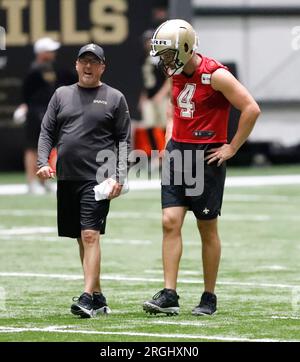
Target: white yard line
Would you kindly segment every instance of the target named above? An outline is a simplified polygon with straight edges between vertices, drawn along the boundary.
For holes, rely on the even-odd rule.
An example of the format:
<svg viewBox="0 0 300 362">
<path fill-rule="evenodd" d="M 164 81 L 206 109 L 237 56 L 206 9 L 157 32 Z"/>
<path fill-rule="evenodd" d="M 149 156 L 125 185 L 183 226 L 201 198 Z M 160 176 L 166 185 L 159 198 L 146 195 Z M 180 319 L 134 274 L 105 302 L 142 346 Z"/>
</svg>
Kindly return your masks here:
<svg viewBox="0 0 300 362">
<path fill-rule="evenodd" d="M 292 269 L 285 266 L 277 265 L 262 265 L 264 266 L 257 267 L 255 268 L 256 272 L 258 270 L 262 270 L 262 271 L 266 270 L 273 271 L 281 271 L 285 270 L 287 271 Z"/>
<path fill-rule="evenodd" d="M 35 216 L 52 217 L 56 217 L 56 210 L 38 209 L 0 209 L 0 216 L 11 216 L 20 217 L 29 216 L 27 217 Z"/>
<path fill-rule="evenodd" d="M 273 316 L 270 318 L 275 319 L 291 320 L 300 320 L 300 317 L 286 316 Z"/>
<path fill-rule="evenodd" d="M 11 184 L 7 185 L 3 184 L 5 185 L 0 185 L 0 195 L 11 195 L 26 194 L 28 190 L 28 186 L 24 184 Z"/>
<path fill-rule="evenodd" d="M 262 222 L 274 220 L 274 217 L 270 215 L 266 215 L 262 214 L 261 215 L 257 214 L 244 214 L 240 215 L 236 214 L 231 214 L 227 213 L 227 214 L 221 216 L 222 221 L 223 220 L 234 221 L 253 221 Z"/>
<path fill-rule="evenodd" d="M 82 275 L 60 274 L 27 273 L 25 272 L 0 272 L 0 277 L 21 277 L 25 278 L 29 277 L 44 278 L 54 279 L 75 280 L 83 279 Z M 216 285 L 242 286 L 257 288 L 279 288 L 288 289 L 299 288 L 299 285 L 279 284 L 273 283 L 245 282 L 223 281 L 218 281 Z M 103 280 L 116 281 L 139 282 L 144 282 L 148 283 L 151 282 L 158 283 L 162 283 L 162 278 L 154 278 L 132 277 L 116 275 L 105 275 L 100 278 Z M 190 279 L 183 279 L 179 278 L 178 283 L 187 284 L 202 284 L 202 280 Z"/>
<path fill-rule="evenodd" d="M 57 230 L 55 227 L 50 233 L 48 229 L 44 229 L 44 231 L 38 230 L 35 231 L 31 230 L 19 230 L 11 229 L 3 229 L 2 231 L 0 227 L 0 236 L 2 240 L 9 240 L 16 239 L 17 234 L 17 240 L 28 241 L 32 241 L 41 240 L 44 242 L 52 242 L 59 243 L 62 239 L 58 236 L 50 236 L 40 235 L 36 236 L 36 233 L 52 234 L 53 233 L 57 234 Z M 103 237 L 101 241 L 107 244 L 126 245 L 150 245 L 154 242 L 150 240 L 126 239 L 111 239 L 107 237 Z M 196 244 L 199 245 L 199 242 Z"/>
<path fill-rule="evenodd" d="M 128 239 L 111 239 L 103 236 L 102 241 L 109 244 L 129 245 L 149 245 L 153 243 L 154 242 L 150 240 L 146 240 L 132 239 L 134 240 Z"/>
<path fill-rule="evenodd" d="M 170 321 L 161 321 L 157 320 L 159 321 L 150 321 L 146 323 L 149 324 L 166 325 L 172 325 L 189 326 L 198 327 L 209 326 L 209 323 L 207 322 L 190 322 Z M 211 317 L 210 320 L 211 322 Z"/>
<path fill-rule="evenodd" d="M 236 176 L 227 178 L 225 184 L 226 187 L 238 187 L 261 186 L 284 185 L 295 185 L 300 184 L 300 175 L 269 175 L 267 176 L 240 176 L 242 177 Z"/>
<path fill-rule="evenodd" d="M 220 335 L 212 336 L 205 335 L 183 334 L 177 334 L 155 333 L 131 332 L 100 331 L 92 330 L 86 330 L 66 329 L 63 327 L 50 326 L 43 328 L 38 328 L 30 327 L 32 328 L 10 327 L 0 327 L 0 333 L 11 333 L 34 332 L 57 333 L 75 334 L 96 335 L 110 335 L 121 336 L 144 337 L 164 338 L 177 339 L 193 339 L 202 340 L 225 341 L 248 342 L 288 342 L 285 340 L 279 340 L 266 338 L 258 339 L 257 338 L 253 339 L 249 338 L 238 337 L 218 336 Z"/>
<path fill-rule="evenodd" d="M 228 213 L 221 216 L 219 220 L 230 221 L 250 221 L 261 222 L 282 220 L 295 221 L 300 221 L 300 215 L 285 215 L 277 214 L 279 215 L 257 214 L 234 214 Z M 161 220 L 161 213 L 159 209 L 157 212 L 146 212 L 118 211 L 111 211 L 108 216 L 109 219 L 131 219 L 146 220 L 144 219 Z M 30 213 L 24 212 L 24 213 L 20 210 L 4 210 L 3 215 L 11 217 L 44 216 L 42 215 L 38 215 L 38 213 Z M 194 222 L 195 218 L 191 213 L 186 215 L 186 220 Z M 48 217 L 51 216 L 55 217 L 56 211 L 51 214 L 49 213 Z M 9 232 L 20 229 L 21 228 L 11 228 Z M 5 234 L 5 230 L 0 228 L 1 234 Z M 21 229 L 26 230 L 26 227 L 22 227 Z M 35 228 L 29 228 L 33 230 Z"/>
<path fill-rule="evenodd" d="M 276 203 L 283 202 L 289 202 L 293 201 L 293 199 L 298 202 L 300 198 L 296 197 L 296 200 L 295 199 L 295 197 L 291 196 L 283 195 L 268 195 L 260 194 L 262 195 L 256 194 L 239 194 L 233 193 L 235 194 L 226 193 L 225 191 L 224 196 L 224 200 L 228 202 L 243 202 L 247 203 L 252 202 L 258 202 L 263 201 L 264 203 L 268 202 L 268 203 L 272 202 Z"/>
<path fill-rule="evenodd" d="M 38 240 L 40 240 L 44 242 L 59 243 L 61 243 L 61 238 L 57 236 L 48 236 L 40 235 L 33 237 L 32 235 L 34 234 L 22 235 L 18 235 L 17 239 L 14 235 L 4 235 L 0 234 L 1 240 L 16 240 L 17 242 L 20 241 L 30 241 L 35 243 Z"/>
<path fill-rule="evenodd" d="M 300 175 L 271 175 L 267 176 L 243 176 L 241 177 L 237 176 L 227 177 L 225 185 L 227 187 L 240 187 L 278 185 L 295 185 L 300 184 Z M 156 190 L 160 188 L 161 181 L 158 179 L 151 180 L 137 180 L 129 181 L 129 186 L 132 191 L 149 190 Z M 10 185 L 0 185 L 0 195 L 4 195 L 25 194 L 27 191 L 27 186 L 24 184 L 14 184 Z"/>
<path fill-rule="evenodd" d="M 0 277 L 9 277 L 28 278 L 33 278 L 31 277 L 40 278 L 56 279 L 73 280 L 80 280 L 84 277 L 81 275 L 59 274 L 52 274 L 34 273 L 26 272 L 22 273 L 18 272 L 0 272 Z"/>
<path fill-rule="evenodd" d="M 201 277 L 202 274 L 201 273 L 197 271 L 182 270 L 178 272 L 182 275 L 191 275 L 199 277 Z M 161 275 L 163 274 L 163 270 L 148 269 L 143 271 L 145 272 L 143 273 L 150 274 L 157 274 Z M 200 245 L 199 242 L 198 245 Z"/>
<path fill-rule="evenodd" d="M 4 235 L 5 236 L 10 235 L 14 236 L 17 235 L 36 234 L 40 233 L 47 234 L 57 232 L 57 228 L 55 227 L 50 227 L 46 226 L 48 227 L 22 227 L 6 229 L 0 229 L 0 236 Z"/>
<path fill-rule="evenodd" d="M 262 265 L 264 266 L 256 267 L 255 266 L 255 271 L 260 270 L 264 270 L 262 271 L 268 270 L 273 271 L 292 270 L 289 268 L 284 266 L 278 265 Z M 182 270 L 178 272 L 181 275 L 189 275 L 197 277 L 202 277 L 202 273 L 198 272 L 200 271 L 184 270 Z M 148 269 L 143 271 L 146 274 L 156 274 L 161 275 L 163 274 L 163 270 Z M 240 246 L 240 244 L 236 245 L 239 246 Z M 199 241 L 198 244 L 199 246 Z"/>
</svg>

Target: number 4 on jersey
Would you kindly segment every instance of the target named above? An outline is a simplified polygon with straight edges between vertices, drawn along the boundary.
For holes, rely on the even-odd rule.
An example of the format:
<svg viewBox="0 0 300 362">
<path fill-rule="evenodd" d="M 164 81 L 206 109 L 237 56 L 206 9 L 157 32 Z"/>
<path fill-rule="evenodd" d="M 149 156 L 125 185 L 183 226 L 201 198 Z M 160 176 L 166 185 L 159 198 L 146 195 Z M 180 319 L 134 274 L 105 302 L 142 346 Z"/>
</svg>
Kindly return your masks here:
<svg viewBox="0 0 300 362">
<path fill-rule="evenodd" d="M 196 84 L 194 83 L 186 83 L 184 88 L 180 93 L 177 98 L 177 103 L 179 108 L 180 106 L 181 110 L 181 117 L 190 118 L 192 119 L 195 108 L 194 102 L 191 101 L 195 92 L 196 88 Z"/>
</svg>

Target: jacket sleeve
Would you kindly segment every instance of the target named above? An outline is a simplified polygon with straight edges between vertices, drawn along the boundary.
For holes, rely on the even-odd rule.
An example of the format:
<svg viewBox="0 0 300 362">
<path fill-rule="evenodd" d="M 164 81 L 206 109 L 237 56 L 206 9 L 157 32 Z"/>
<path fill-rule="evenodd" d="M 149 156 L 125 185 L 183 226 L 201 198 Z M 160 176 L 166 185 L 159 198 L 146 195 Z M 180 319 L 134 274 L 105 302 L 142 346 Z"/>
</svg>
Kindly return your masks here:
<svg viewBox="0 0 300 362">
<path fill-rule="evenodd" d="M 115 128 L 114 132 L 117 151 L 117 164 L 116 177 L 118 181 L 122 184 L 124 180 L 127 176 L 129 163 L 128 160 L 129 154 L 131 150 L 131 122 L 130 115 L 127 103 L 123 94 L 120 99 L 119 104 L 116 110 L 115 117 Z"/>
<path fill-rule="evenodd" d="M 37 164 L 38 168 L 48 165 L 48 159 L 51 151 L 55 143 L 55 139 L 57 118 L 58 107 L 59 105 L 57 91 L 56 91 L 49 102 L 47 110 L 43 118 L 41 126 L 41 130 L 38 143 L 38 157 Z"/>
</svg>

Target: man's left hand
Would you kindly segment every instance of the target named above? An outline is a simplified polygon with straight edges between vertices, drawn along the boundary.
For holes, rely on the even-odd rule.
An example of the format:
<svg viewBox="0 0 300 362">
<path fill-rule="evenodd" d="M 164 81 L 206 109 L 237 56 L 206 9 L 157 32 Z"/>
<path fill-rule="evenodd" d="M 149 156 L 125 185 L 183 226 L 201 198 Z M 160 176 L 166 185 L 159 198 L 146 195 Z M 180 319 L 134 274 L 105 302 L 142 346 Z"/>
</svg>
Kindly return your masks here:
<svg viewBox="0 0 300 362">
<path fill-rule="evenodd" d="M 121 192 L 123 185 L 119 184 L 118 182 L 113 179 L 110 178 L 109 181 L 109 183 L 112 187 L 112 189 L 108 196 L 109 201 L 110 200 L 119 196 Z"/>
<path fill-rule="evenodd" d="M 217 166 L 219 166 L 225 161 L 229 159 L 235 155 L 236 151 L 232 145 L 228 144 L 225 144 L 218 148 L 213 148 L 209 150 L 208 151 L 209 155 L 205 157 L 205 160 L 208 160 L 207 164 L 211 164 L 213 162 L 217 161 Z"/>
</svg>

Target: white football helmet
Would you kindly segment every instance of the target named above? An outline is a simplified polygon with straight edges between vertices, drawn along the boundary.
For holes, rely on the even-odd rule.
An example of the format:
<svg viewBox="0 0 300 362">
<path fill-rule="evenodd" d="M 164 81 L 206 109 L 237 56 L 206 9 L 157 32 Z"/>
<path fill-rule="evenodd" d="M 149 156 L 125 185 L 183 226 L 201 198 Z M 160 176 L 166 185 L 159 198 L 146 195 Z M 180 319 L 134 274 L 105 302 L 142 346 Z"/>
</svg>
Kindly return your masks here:
<svg viewBox="0 0 300 362">
<path fill-rule="evenodd" d="M 160 25 L 155 31 L 151 40 L 151 47 L 150 56 L 160 56 L 160 63 L 166 75 L 170 77 L 170 76 L 181 73 L 186 63 L 190 60 L 198 46 L 198 38 L 192 26 L 186 21 L 179 19 L 172 19 L 174 20 L 169 20 Z"/>
</svg>

